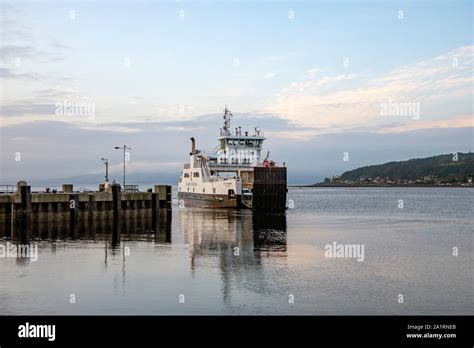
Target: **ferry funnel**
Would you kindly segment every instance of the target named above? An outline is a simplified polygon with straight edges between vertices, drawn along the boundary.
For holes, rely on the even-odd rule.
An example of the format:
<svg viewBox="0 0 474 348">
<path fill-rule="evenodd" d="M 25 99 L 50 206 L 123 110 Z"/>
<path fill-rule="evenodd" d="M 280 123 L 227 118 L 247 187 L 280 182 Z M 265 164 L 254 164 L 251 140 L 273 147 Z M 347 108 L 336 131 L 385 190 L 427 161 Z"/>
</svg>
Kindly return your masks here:
<svg viewBox="0 0 474 348">
<path fill-rule="evenodd" d="M 192 144 L 192 148 L 191 155 L 192 155 L 194 154 L 196 149 L 195 148 L 195 141 L 194 137 L 189 138 L 191 139 Z"/>
</svg>

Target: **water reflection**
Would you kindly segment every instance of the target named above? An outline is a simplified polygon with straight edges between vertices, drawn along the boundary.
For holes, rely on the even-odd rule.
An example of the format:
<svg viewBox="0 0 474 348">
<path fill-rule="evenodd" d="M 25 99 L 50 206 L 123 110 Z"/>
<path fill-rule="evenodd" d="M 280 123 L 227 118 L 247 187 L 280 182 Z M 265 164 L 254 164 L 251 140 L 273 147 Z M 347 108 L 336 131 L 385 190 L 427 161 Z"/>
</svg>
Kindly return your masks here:
<svg viewBox="0 0 474 348">
<path fill-rule="evenodd" d="M 82 240 L 110 240 L 113 230 L 113 225 L 112 214 L 108 211 L 100 211 L 94 219 L 84 217 L 78 220 L 77 226 L 72 234 L 67 214 L 60 212 L 53 212 L 46 216 L 32 214 L 31 227 L 28 232 L 31 241 Z M 154 217 L 151 209 L 137 209 L 139 212 L 125 212 L 120 221 L 121 240 L 146 241 L 153 241 L 160 244 L 171 243 L 171 211 L 164 210 L 157 212 Z M 0 237 L 6 240 L 19 241 L 20 231 L 14 226 L 7 229 L 0 225 Z"/>
<path fill-rule="evenodd" d="M 8 230 L 0 230 L 0 251 L 11 247 L 19 250 L 23 248 L 31 248 L 37 252 L 39 243 L 43 244 L 42 250 L 50 249 L 51 256 L 56 254 L 58 246 L 65 245 L 69 248 L 79 247 L 87 249 L 89 241 L 103 243 L 104 258 L 103 265 L 103 272 L 108 273 L 109 264 L 121 264 L 120 274 L 114 275 L 114 290 L 117 291 L 120 281 L 123 290 L 126 282 L 126 271 L 127 259 L 130 255 L 130 250 L 133 244 L 138 241 L 154 242 L 156 244 L 170 244 L 172 240 L 172 211 L 162 210 L 153 215 L 150 209 L 141 213 L 125 214 L 119 222 L 121 231 L 119 243 L 114 243 L 112 235 L 112 228 L 113 222 L 110 214 L 104 214 L 98 220 L 93 222 L 88 219 L 79 219 L 75 234 L 70 234 L 70 227 L 62 213 L 53 214 L 47 219 L 38 218 L 33 220 L 28 234 L 30 238 L 28 244 L 23 244 L 15 227 Z M 30 256 L 24 257 L 18 253 L 16 260 L 17 264 L 21 266 L 29 265 L 32 260 Z M 63 241 L 68 241 L 72 244 L 62 244 Z"/>
<path fill-rule="evenodd" d="M 259 214 L 253 214 L 254 248 L 255 251 L 274 252 L 278 251 L 283 252 L 287 252 L 287 232 L 286 215 L 284 214 L 265 215 Z"/>
<path fill-rule="evenodd" d="M 176 211 L 173 224 L 171 212 L 166 212 L 157 215 L 154 219 L 146 214 L 135 214 L 120 220 L 121 227 L 120 244 L 112 244 L 112 224 L 108 216 L 101 217 L 102 221 L 79 220 L 77 234 L 72 238 L 68 225 L 62 218 L 55 216 L 42 220 L 36 219 L 31 231 L 31 243 L 39 243 L 41 250 L 41 264 L 46 265 L 59 259 L 54 254 L 60 254 L 67 266 L 62 271 L 72 272 L 77 267 L 76 272 L 89 279 L 96 277 L 95 281 L 104 283 L 111 287 L 114 293 L 121 296 L 135 287 L 133 279 L 139 279 L 146 284 L 158 287 L 155 282 L 163 277 L 169 279 L 170 297 L 175 298 L 174 287 L 180 287 L 183 281 L 189 286 L 200 284 L 204 278 L 211 289 L 216 283 L 220 301 L 229 309 L 236 304 L 241 296 L 240 291 L 265 295 L 271 291 L 272 286 L 269 271 L 279 264 L 286 263 L 287 253 L 287 224 L 285 215 L 269 215 L 255 214 L 250 211 L 193 209 L 187 208 Z M 168 270 L 175 265 L 179 276 L 168 275 Z M 14 234 L 13 239 L 5 238 L 5 242 L 20 243 Z M 181 277 L 180 270 L 191 277 Z M 189 263 L 180 264 L 181 259 Z M 145 273 L 153 276 L 142 277 Z M 172 228 L 176 235 L 172 237 Z M 166 289 L 159 288 L 166 294 Z M 183 242 L 187 248 L 183 250 Z"/>
<path fill-rule="evenodd" d="M 222 279 L 222 293 L 224 303 L 230 304 L 231 297 L 232 281 L 250 284 L 263 283 L 255 282 L 255 278 L 263 278 L 264 272 L 262 262 L 263 257 L 287 257 L 287 227 L 285 214 L 257 214 L 250 211 L 222 210 L 211 210 L 187 208 L 179 211 L 179 218 L 185 241 L 189 248 L 190 258 L 190 267 L 191 275 L 195 277 L 201 266 L 204 271 L 209 268 L 209 263 L 215 262 Z"/>
</svg>

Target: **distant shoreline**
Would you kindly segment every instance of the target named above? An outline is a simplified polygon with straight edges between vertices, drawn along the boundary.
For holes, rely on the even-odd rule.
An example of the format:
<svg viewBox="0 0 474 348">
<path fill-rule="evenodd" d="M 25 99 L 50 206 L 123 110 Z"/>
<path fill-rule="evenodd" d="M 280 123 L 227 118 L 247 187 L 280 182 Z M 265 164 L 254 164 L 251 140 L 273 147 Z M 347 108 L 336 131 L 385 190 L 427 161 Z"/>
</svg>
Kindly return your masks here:
<svg viewBox="0 0 474 348">
<path fill-rule="evenodd" d="M 389 188 L 396 187 L 416 187 L 439 188 L 474 188 L 474 185 L 465 185 L 455 184 L 449 185 L 417 184 L 386 184 L 382 185 L 370 184 L 356 184 L 352 185 L 348 184 L 313 184 L 309 185 L 288 185 L 288 187 L 309 188 L 336 188 L 343 187 L 352 188 L 365 187 L 363 188 L 370 187 L 376 188 L 391 187 Z"/>
</svg>

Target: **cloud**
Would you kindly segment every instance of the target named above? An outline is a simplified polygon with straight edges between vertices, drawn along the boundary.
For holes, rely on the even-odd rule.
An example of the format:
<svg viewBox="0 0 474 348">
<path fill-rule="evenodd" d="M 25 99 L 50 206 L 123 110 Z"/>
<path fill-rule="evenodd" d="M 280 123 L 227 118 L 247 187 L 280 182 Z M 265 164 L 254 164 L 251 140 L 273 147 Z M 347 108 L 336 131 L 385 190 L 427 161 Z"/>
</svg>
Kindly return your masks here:
<svg viewBox="0 0 474 348">
<path fill-rule="evenodd" d="M 463 115 L 448 119 L 436 120 L 423 120 L 416 122 L 412 122 L 407 124 L 384 127 L 382 126 L 377 132 L 384 133 L 395 133 L 412 131 L 417 130 L 439 128 L 463 128 L 474 127 L 474 117 L 473 113 L 468 115 Z"/>
<path fill-rule="evenodd" d="M 2 53 L 0 57 L 0 60 L 3 64 L 14 63 L 14 60 L 18 58 L 25 59 L 30 59 L 34 57 L 37 52 L 35 48 L 31 46 L 19 45 L 11 45 L 5 44 L 7 45 L 2 45 Z"/>
<path fill-rule="evenodd" d="M 114 125 L 106 124 L 96 125 L 84 123 L 77 124 L 77 125 L 80 129 L 87 130 L 98 130 L 103 132 L 124 133 L 138 133 L 143 131 L 143 129 L 128 126 L 124 125 Z"/>
<path fill-rule="evenodd" d="M 383 121 L 380 115 L 380 104 L 389 101 L 421 103 L 426 112 L 437 107 L 441 103 L 451 103 L 453 98 L 470 97 L 472 92 L 473 74 L 473 46 L 466 46 L 430 59 L 396 69 L 383 76 L 372 79 L 364 83 L 360 82 L 357 88 L 341 88 L 340 84 L 356 78 L 356 74 L 347 74 L 318 77 L 314 75 L 305 80 L 291 83 L 277 94 L 272 103 L 265 108 L 266 112 L 276 114 L 298 126 L 332 129 L 338 127 L 342 129 L 358 126 L 373 126 L 373 123 Z M 312 69 L 308 72 L 317 72 Z"/>
<path fill-rule="evenodd" d="M 29 72 L 27 73 L 15 73 L 10 69 L 2 67 L 0 67 L 0 78 L 7 79 L 12 79 L 33 80 L 40 80 L 43 78 L 39 75 L 34 73 Z"/>
<path fill-rule="evenodd" d="M 0 82 L 3 93 L 0 94 L 1 102 L 0 115 L 3 121 L 8 118 L 8 125 L 15 122 L 24 123 L 27 118 L 36 120 L 54 116 L 54 105 L 62 100 L 58 98 L 71 98 L 71 93 L 57 92 L 62 88 L 53 86 L 58 83 L 70 82 L 70 78 L 60 75 L 56 72 L 50 71 L 51 63 L 66 59 L 63 51 L 69 48 L 58 40 L 46 35 L 39 35 L 37 29 L 25 24 L 28 14 L 23 7 L 9 3 L 2 5 L 2 15 L 0 19 L 0 25 L 2 29 L 2 41 L 0 45 Z M 44 49 L 39 47 L 49 47 Z"/>
<path fill-rule="evenodd" d="M 322 86 L 332 84 L 338 82 L 354 79 L 357 76 L 354 74 L 341 74 L 343 75 L 331 76 L 327 76 L 323 77 L 315 82 L 314 86 Z"/>
<path fill-rule="evenodd" d="M 33 41 L 33 35 L 31 30 L 18 22 L 18 18 L 24 15 L 23 11 L 17 6 L 11 3 L 4 2 L 3 0 L 2 5 L 0 20 L 0 26 L 2 29 L 2 39 L 3 43 L 10 41 L 14 41 L 18 40 L 25 41 Z"/>
<path fill-rule="evenodd" d="M 267 74 L 266 74 L 264 78 L 267 79 L 272 78 L 276 76 L 276 73 L 269 73 Z"/>
<path fill-rule="evenodd" d="M 307 73 L 310 77 L 314 77 L 316 74 L 317 73 L 321 70 L 320 69 L 316 67 L 312 68 L 308 70 L 307 69 Z"/>
<path fill-rule="evenodd" d="M 325 133 L 320 130 L 312 129 L 290 129 L 285 131 L 269 131 L 265 132 L 265 135 L 270 138 L 288 139 L 294 141 L 306 141 L 314 138 L 318 135 Z"/>
<path fill-rule="evenodd" d="M 70 88 L 66 88 L 58 86 L 51 88 L 46 88 L 38 90 L 29 97 L 19 98 L 9 102 L 5 97 L 2 96 L 2 104 L 0 108 L 0 118 L 2 121 L 3 125 L 28 122 L 33 120 L 46 119 L 50 119 L 53 117 L 57 117 L 55 114 L 55 105 L 66 100 L 71 101 L 81 101 L 83 100 L 80 93 Z"/>
</svg>

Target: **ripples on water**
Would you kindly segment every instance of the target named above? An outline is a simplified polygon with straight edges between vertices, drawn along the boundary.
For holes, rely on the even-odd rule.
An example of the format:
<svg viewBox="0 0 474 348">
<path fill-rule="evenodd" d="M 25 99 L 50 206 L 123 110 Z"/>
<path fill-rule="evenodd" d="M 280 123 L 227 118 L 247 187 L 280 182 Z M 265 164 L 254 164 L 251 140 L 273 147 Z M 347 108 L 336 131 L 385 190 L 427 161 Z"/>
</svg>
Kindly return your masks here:
<svg viewBox="0 0 474 348">
<path fill-rule="evenodd" d="M 107 225 L 80 230 L 79 240 L 68 240 L 61 226 L 43 226 L 34 233 L 40 251 L 37 263 L 27 259 L 0 259 L 0 313 L 5 314 L 320 314 L 473 314 L 473 189 L 462 188 L 290 188 L 288 198 L 294 207 L 284 215 L 255 215 L 249 211 L 190 209 L 179 209 L 175 203 L 171 223 L 161 225 L 157 234 L 149 229 L 149 222 L 142 219 L 126 223 L 120 246 L 111 246 Z M 334 242 L 345 244 L 364 244 L 365 257 L 363 262 L 348 258 L 326 258 L 323 247 Z M 398 294 L 403 294 L 404 304 L 397 303 Z M 459 247 L 459 256 L 453 256 L 453 247 Z M 76 303 L 69 303 L 71 293 L 75 295 Z M 186 301 L 183 305 L 178 302 L 181 293 Z M 403 209 L 398 208 L 399 199 L 403 200 Z M 289 303 L 290 295 L 294 296 L 294 303 Z"/>
</svg>

